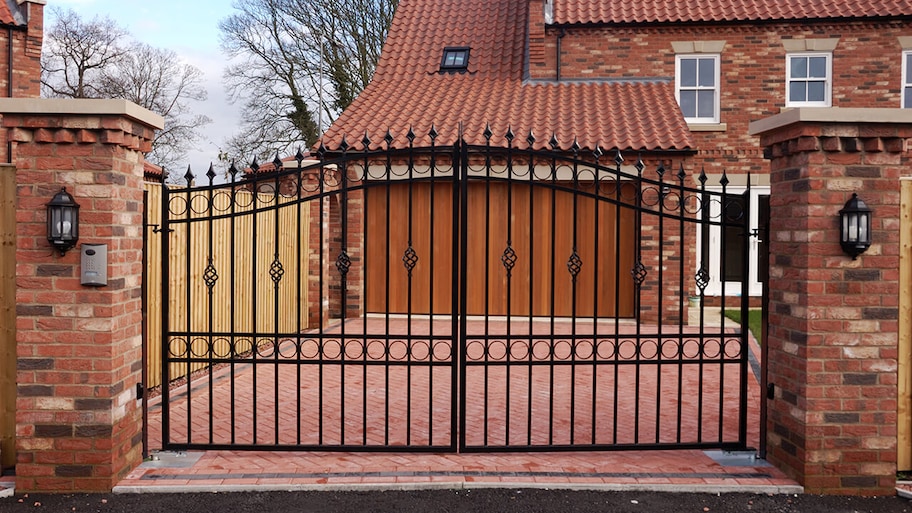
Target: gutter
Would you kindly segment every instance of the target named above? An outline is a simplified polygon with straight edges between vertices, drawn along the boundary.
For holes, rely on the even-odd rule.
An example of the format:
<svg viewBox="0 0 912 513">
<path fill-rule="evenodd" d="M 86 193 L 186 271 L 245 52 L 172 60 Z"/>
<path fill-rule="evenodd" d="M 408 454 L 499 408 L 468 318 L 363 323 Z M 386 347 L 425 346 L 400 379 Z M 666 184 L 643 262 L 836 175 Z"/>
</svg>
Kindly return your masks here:
<svg viewBox="0 0 912 513">
<path fill-rule="evenodd" d="M 669 25 L 677 27 L 684 26 L 715 26 L 752 25 L 848 23 L 875 22 L 912 21 L 912 14 L 904 14 L 902 15 L 881 15 L 862 17 L 793 18 L 769 19 L 704 20 L 660 20 L 616 22 L 561 22 L 545 24 L 546 29 L 557 29 L 561 30 L 572 29 L 650 27 Z"/>
</svg>

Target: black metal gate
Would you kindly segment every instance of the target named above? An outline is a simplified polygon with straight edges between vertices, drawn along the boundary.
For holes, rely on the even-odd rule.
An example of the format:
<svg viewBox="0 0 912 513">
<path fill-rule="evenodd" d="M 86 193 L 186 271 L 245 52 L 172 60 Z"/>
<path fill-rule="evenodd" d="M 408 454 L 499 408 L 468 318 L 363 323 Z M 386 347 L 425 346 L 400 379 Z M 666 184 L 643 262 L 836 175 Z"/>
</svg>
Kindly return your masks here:
<svg viewBox="0 0 912 513">
<path fill-rule="evenodd" d="M 162 188 L 162 341 L 161 438 L 164 449 L 196 448 L 467 451 L 656 448 L 746 448 L 748 420 L 748 338 L 749 194 L 731 194 L 725 175 L 719 184 L 675 170 L 592 151 L 559 152 L 518 148 L 508 132 L 506 148 L 456 144 L 404 149 L 320 149 L 315 160 L 278 161 L 242 172 L 232 167 L 224 184 L 210 171 L 206 186 Z M 727 321 L 723 309 L 738 309 L 742 322 Z"/>
</svg>

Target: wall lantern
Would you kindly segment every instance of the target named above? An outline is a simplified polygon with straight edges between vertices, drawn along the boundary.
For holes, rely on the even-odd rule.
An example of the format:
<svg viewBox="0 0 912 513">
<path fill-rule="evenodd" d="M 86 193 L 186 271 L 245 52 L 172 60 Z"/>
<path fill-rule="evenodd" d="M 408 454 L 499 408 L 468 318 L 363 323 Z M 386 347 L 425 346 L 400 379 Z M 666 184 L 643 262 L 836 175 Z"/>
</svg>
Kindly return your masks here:
<svg viewBox="0 0 912 513">
<path fill-rule="evenodd" d="M 840 241 L 843 250 L 854 259 L 869 248 L 872 242 L 872 211 L 854 192 L 852 197 L 839 212 L 841 228 Z"/>
<path fill-rule="evenodd" d="M 78 241 L 79 215 L 79 206 L 64 187 L 47 204 L 47 238 L 51 245 L 63 255 L 68 250 L 73 248 Z"/>
</svg>

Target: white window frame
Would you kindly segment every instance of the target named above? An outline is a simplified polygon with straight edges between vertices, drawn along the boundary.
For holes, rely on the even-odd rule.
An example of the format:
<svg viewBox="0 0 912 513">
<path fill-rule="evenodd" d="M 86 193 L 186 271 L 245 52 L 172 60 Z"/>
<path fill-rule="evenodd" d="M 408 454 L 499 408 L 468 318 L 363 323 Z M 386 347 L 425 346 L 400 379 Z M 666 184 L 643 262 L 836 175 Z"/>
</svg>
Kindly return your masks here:
<svg viewBox="0 0 912 513">
<path fill-rule="evenodd" d="M 908 104 L 906 101 L 906 90 L 912 90 L 912 80 L 907 79 L 909 71 L 908 61 L 912 58 L 912 50 L 906 50 L 902 52 L 902 64 L 901 87 L 900 89 L 901 93 L 901 108 L 905 109 L 912 108 L 912 104 Z"/>
<path fill-rule="evenodd" d="M 708 264 L 709 282 L 704 292 L 705 296 L 721 296 L 723 287 L 721 278 L 722 231 L 719 225 L 711 225 L 708 229 L 709 233 L 708 250 Z M 750 236 L 749 249 L 748 287 L 749 297 L 762 296 L 762 285 L 759 280 L 758 266 L 760 243 L 759 238 L 755 236 Z M 770 196 L 770 186 L 750 186 L 750 233 L 754 234 L 759 227 L 759 196 Z M 697 259 L 695 273 L 699 270 L 699 266 L 704 262 L 703 247 L 703 230 L 698 230 L 697 239 Z M 725 282 L 725 296 L 739 296 L 742 292 L 740 282 Z M 732 196 L 741 196 L 747 191 L 747 187 L 728 186 L 725 194 Z M 712 201 L 710 205 L 710 219 L 717 219 L 721 212 L 721 206 L 718 201 Z M 717 193 L 722 193 L 722 186 L 707 186 L 706 191 Z"/>
<path fill-rule="evenodd" d="M 689 123 L 700 124 L 716 124 L 720 123 L 720 77 L 721 79 L 720 66 L 721 60 L 719 54 L 697 53 L 699 54 L 684 54 L 676 55 L 675 66 L 675 96 L 680 108 L 681 99 L 680 94 L 682 90 L 692 91 L 704 91 L 709 90 L 713 91 L 713 117 L 689 117 L 685 116 L 685 121 Z M 702 86 L 698 85 L 691 87 L 686 87 L 682 86 L 681 81 L 682 76 L 681 69 L 681 62 L 686 59 L 707 60 L 712 60 L 714 65 L 714 83 L 712 87 Z"/>
<path fill-rule="evenodd" d="M 832 104 L 832 87 L 833 83 L 832 68 L 832 52 L 797 52 L 786 54 L 786 80 L 785 85 L 786 107 L 830 107 Z M 802 58 L 805 57 L 824 57 L 826 60 L 826 75 L 824 78 L 824 101 L 792 101 L 790 96 L 792 79 L 791 74 L 791 62 L 793 58 Z M 811 82 L 806 78 L 798 79 L 807 82 Z"/>
</svg>

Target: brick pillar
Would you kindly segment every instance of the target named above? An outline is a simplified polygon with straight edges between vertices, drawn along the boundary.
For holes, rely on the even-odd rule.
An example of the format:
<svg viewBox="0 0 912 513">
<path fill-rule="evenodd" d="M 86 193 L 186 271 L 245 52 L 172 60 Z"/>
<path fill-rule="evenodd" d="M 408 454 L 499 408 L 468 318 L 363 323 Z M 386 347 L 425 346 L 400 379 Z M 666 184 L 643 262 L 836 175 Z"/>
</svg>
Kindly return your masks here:
<svg viewBox="0 0 912 513">
<path fill-rule="evenodd" d="M 135 397 L 141 373 L 142 187 L 143 152 L 149 151 L 154 129 L 162 127 L 161 117 L 121 100 L 38 100 L 0 99 L 3 129 L 12 144 L 17 184 L 17 322 L 18 369 L 17 428 L 17 491 L 106 491 L 141 461 L 141 408 Z M 45 203 L 64 186 L 80 205 L 80 242 L 108 245 L 107 287 L 80 286 L 80 250 L 78 246 L 62 256 L 53 250 L 46 239 Z"/>
<path fill-rule="evenodd" d="M 897 394 L 898 297 L 900 176 L 909 171 L 912 112 L 895 109 L 797 109 L 751 124 L 752 133 L 759 135 L 771 164 L 770 311 L 768 373 L 776 392 L 768 407 L 768 459 L 805 486 L 807 492 L 866 495 L 895 493 Z M 843 253 L 839 245 L 838 212 L 855 191 L 873 211 L 873 246 L 856 260 Z"/>
</svg>

